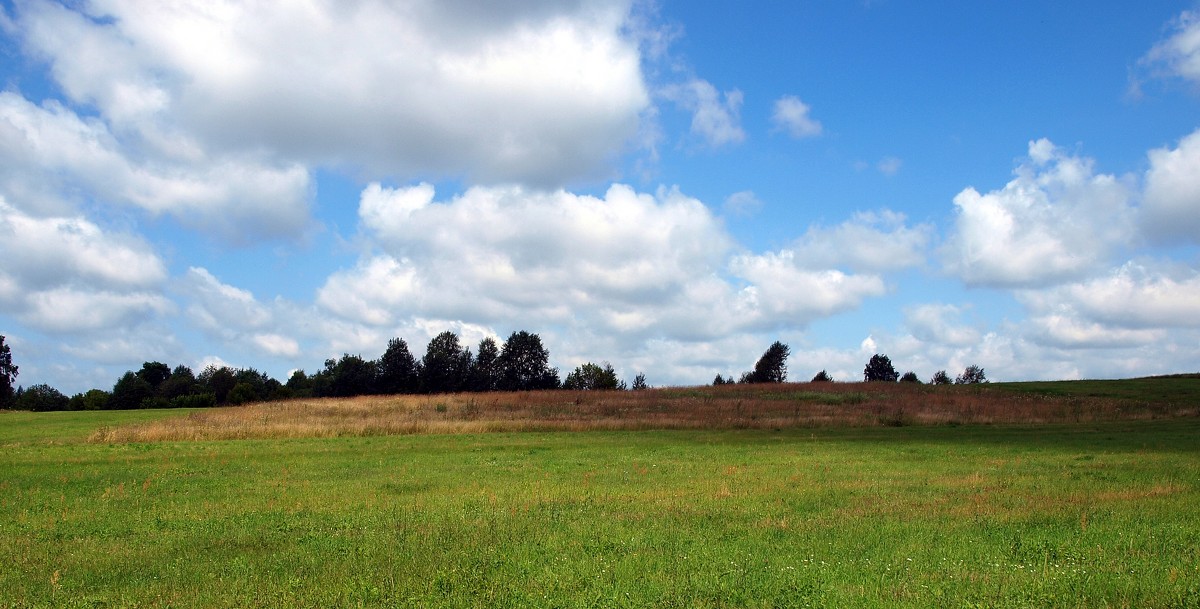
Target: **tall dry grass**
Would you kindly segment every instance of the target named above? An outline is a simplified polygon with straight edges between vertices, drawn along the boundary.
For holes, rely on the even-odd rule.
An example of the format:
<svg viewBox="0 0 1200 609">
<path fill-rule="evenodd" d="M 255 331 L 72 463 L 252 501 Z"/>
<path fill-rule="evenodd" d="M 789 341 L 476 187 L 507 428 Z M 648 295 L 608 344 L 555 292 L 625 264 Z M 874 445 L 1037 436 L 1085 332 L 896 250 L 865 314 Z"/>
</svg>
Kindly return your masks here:
<svg viewBox="0 0 1200 609">
<path fill-rule="evenodd" d="M 835 426 L 886 426 L 950 424 L 1055 423 L 1140 419 L 1197 415 L 1195 406 L 1175 407 L 1108 399 L 1045 397 L 974 386 L 937 387 L 901 384 L 801 383 L 766 386 L 725 386 L 601 392 L 559 391 L 418 396 L 367 396 L 344 399 L 300 399 L 197 411 L 189 415 L 98 430 L 89 438 L 95 442 L 152 442 L 156 441 L 471 433 L 504 431 L 781 428 Z"/>
</svg>

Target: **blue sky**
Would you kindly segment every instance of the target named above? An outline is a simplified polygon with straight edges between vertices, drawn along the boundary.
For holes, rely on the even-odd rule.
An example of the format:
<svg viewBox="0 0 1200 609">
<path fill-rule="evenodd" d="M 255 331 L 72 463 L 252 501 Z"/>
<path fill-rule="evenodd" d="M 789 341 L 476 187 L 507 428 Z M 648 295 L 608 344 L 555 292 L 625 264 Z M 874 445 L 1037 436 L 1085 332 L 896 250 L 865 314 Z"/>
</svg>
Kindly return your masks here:
<svg viewBox="0 0 1200 609">
<path fill-rule="evenodd" d="M 994 380 L 1119 377 L 1200 370 L 1200 7 L 1191 2 L 853 2 L 727 3 L 617 0 L 314 2 L 299 6 L 184 1 L 165 6 L 118 0 L 63 3 L 3 0 L 0 26 L 0 328 L 21 370 L 19 384 L 49 383 L 68 393 L 111 386 L 121 373 L 151 359 L 200 369 L 211 363 L 257 368 L 279 378 L 349 352 L 377 358 L 393 335 L 405 338 L 419 355 L 432 335 L 451 328 L 469 345 L 523 329 L 541 334 L 562 374 L 582 363 L 610 361 L 625 378 L 643 371 L 652 385 L 698 384 L 746 370 L 774 339 L 791 344 L 790 379 L 806 380 L 823 368 L 840 380 L 855 380 L 876 351 L 921 377 L 980 364 Z"/>
</svg>

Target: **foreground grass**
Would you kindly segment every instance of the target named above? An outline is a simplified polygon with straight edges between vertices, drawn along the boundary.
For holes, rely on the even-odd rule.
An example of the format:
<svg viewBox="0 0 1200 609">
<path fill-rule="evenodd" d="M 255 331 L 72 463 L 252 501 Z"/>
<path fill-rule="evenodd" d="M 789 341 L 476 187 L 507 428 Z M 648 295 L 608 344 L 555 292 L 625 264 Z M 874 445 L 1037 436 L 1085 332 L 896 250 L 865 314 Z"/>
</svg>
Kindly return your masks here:
<svg viewBox="0 0 1200 609">
<path fill-rule="evenodd" d="M 387 436 L 310 439 L 97 444 L 85 441 L 100 426 L 116 427 L 115 413 L 57 413 L 63 416 L 0 415 L 0 607 L 739 607 L 1197 607 L 1200 596 L 1200 421 L 1192 419 L 1023 427 L 983 426 L 709 431 L 705 430 Z"/>
</svg>

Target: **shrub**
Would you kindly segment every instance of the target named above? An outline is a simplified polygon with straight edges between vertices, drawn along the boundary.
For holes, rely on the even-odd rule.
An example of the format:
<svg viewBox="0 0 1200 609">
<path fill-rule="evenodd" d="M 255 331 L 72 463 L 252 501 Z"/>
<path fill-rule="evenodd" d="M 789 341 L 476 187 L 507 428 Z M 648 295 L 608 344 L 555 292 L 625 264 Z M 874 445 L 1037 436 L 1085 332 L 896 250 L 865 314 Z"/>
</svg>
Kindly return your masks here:
<svg viewBox="0 0 1200 609">
<path fill-rule="evenodd" d="M 23 390 L 15 402 L 15 408 L 19 410 L 26 410 L 38 412 L 66 410 L 68 406 L 70 399 L 56 389 L 46 384 L 37 384 Z"/>
<path fill-rule="evenodd" d="M 896 382 L 899 376 L 887 355 L 875 354 L 870 360 L 864 370 L 864 380 L 868 382 Z"/>
<path fill-rule="evenodd" d="M 832 377 L 826 372 L 827 371 L 823 369 L 812 378 L 811 382 L 817 383 L 818 382 L 832 382 Z"/>
<path fill-rule="evenodd" d="M 976 365 L 969 365 L 964 372 L 955 379 L 955 384 L 973 384 L 988 383 L 983 368 Z"/>
</svg>

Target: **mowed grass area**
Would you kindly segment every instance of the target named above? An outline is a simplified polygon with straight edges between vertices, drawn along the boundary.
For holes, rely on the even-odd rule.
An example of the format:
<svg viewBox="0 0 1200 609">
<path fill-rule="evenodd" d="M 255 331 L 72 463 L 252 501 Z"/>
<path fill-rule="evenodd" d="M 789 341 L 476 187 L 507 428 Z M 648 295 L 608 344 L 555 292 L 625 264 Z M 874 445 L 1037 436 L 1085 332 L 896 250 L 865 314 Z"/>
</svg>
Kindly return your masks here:
<svg viewBox="0 0 1200 609">
<path fill-rule="evenodd" d="M 1198 607 L 1200 599 L 1200 420 L 1189 418 L 1020 426 L 999 425 L 492 433 L 136 443 L 90 443 L 97 429 L 188 413 L 148 411 L 127 413 L 0 413 L 0 607 Z"/>
</svg>

